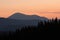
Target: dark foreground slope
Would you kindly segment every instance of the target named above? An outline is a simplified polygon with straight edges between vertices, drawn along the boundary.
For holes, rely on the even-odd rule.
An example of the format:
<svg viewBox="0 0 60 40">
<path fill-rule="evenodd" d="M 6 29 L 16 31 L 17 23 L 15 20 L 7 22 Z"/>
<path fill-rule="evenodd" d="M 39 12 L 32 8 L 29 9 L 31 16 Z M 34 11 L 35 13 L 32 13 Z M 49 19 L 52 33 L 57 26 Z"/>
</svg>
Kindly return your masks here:
<svg viewBox="0 0 60 40">
<path fill-rule="evenodd" d="M 48 22 L 45 21 L 44 23 L 43 22 L 39 22 L 37 27 L 33 26 L 30 27 L 29 25 L 28 27 L 25 27 L 20 30 L 18 29 L 14 32 L 9 31 L 9 32 L 5 32 L 0 35 L 0 40 L 5 40 L 6 39 L 6 40 L 32 40 L 32 39 L 35 40 L 35 39 L 38 40 L 39 39 L 40 40 L 42 37 L 43 39 L 46 37 L 47 40 L 47 37 L 48 37 L 50 38 L 53 37 L 53 35 L 55 34 L 55 35 L 59 35 L 54 37 L 58 37 L 60 35 L 56 34 L 56 33 L 59 33 L 60 32 L 60 20 L 57 19 L 54 19 L 54 20 L 49 20 Z M 52 33 L 53 35 L 51 35 Z M 55 33 L 53 34 L 53 33 Z M 50 36 L 52 36 L 50 37 Z M 50 33 L 50 34 L 49 34 Z M 48 36 L 47 35 L 48 35 Z"/>
</svg>

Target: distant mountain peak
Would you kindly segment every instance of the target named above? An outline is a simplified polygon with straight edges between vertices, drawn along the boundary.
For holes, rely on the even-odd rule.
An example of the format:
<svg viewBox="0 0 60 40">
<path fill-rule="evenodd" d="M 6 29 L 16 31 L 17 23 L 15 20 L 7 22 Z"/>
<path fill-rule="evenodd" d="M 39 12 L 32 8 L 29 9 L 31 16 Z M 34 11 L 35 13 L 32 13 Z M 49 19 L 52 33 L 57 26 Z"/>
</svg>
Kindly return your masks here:
<svg viewBox="0 0 60 40">
<path fill-rule="evenodd" d="M 23 13 L 17 12 L 12 15 L 10 16 L 17 15 L 25 15 Z"/>
<path fill-rule="evenodd" d="M 11 18 L 12 19 L 21 17 L 26 16 L 25 14 L 18 12 L 15 13 L 7 18 Z"/>
<path fill-rule="evenodd" d="M 17 12 L 15 13 L 9 17 L 7 18 L 12 19 L 21 20 L 19 19 L 28 20 L 36 19 L 39 20 L 37 19 L 43 20 L 47 20 L 47 18 L 38 16 L 39 15 L 26 15 L 22 13 Z"/>
</svg>

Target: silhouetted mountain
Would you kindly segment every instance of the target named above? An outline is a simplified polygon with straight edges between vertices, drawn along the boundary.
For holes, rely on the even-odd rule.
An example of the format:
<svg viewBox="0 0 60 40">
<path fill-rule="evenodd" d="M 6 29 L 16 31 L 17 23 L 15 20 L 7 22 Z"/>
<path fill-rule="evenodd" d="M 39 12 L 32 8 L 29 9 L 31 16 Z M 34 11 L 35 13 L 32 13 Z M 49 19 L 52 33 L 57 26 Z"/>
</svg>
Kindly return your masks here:
<svg viewBox="0 0 60 40">
<path fill-rule="evenodd" d="M 49 20 L 47 18 L 38 16 L 36 15 L 27 15 L 20 13 L 15 13 L 9 17 L 7 18 L 11 19 L 22 20 L 43 20 L 41 21 L 45 20 Z"/>
<path fill-rule="evenodd" d="M 7 18 L 0 18 L 0 30 L 6 31 L 10 30 L 14 30 L 13 31 L 19 28 L 20 30 L 21 28 L 27 26 L 25 27 L 32 26 L 37 26 L 39 21 L 47 21 L 48 19 L 44 17 L 42 17 L 35 15 L 25 15 L 21 13 L 16 13 L 11 16 Z"/>
</svg>

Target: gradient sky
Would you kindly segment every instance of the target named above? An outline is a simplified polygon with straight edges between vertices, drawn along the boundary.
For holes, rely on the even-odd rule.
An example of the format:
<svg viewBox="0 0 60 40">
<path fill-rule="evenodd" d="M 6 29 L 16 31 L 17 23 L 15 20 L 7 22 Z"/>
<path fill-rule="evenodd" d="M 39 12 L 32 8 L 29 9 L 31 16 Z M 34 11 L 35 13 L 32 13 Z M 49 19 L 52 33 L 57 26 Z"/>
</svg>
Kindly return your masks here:
<svg viewBox="0 0 60 40">
<path fill-rule="evenodd" d="M 53 18 L 57 17 L 60 18 L 60 0 L 0 0 L 0 17 L 7 17 L 11 15 L 16 12 L 20 12 L 28 15 L 35 14 L 41 16 L 43 16 L 49 18 Z"/>
</svg>

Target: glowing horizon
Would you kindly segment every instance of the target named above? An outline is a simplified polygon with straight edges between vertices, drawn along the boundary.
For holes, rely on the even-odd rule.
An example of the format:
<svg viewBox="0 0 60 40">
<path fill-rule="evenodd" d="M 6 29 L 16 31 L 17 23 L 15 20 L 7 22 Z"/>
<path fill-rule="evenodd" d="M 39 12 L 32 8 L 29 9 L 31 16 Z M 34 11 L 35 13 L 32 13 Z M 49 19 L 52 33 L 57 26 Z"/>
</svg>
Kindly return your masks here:
<svg viewBox="0 0 60 40">
<path fill-rule="evenodd" d="M 0 17 L 5 17 L 5 18 L 11 15 L 16 12 L 20 12 L 24 14 L 30 15 L 35 14 L 41 16 L 43 16 L 49 18 L 56 18 L 54 17 L 60 18 L 59 14 L 60 16 L 59 12 L 60 14 L 60 0 L 0 0 L 0 6 L 1 4 L 0 9 Z"/>
</svg>

